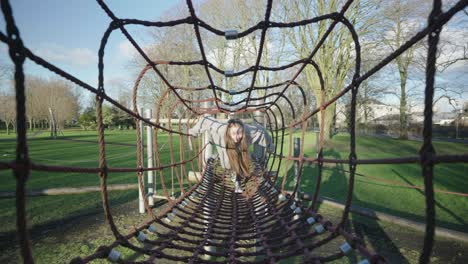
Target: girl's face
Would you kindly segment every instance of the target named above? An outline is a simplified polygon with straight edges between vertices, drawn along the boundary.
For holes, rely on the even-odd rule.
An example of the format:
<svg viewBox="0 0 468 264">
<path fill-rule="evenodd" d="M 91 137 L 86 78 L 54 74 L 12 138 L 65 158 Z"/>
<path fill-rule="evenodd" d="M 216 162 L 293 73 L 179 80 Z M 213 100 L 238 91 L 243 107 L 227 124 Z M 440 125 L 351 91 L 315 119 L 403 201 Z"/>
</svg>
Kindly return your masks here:
<svg viewBox="0 0 468 264">
<path fill-rule="evenodd" d="M 232 125 L 234 126 L 231 126 L 229 131 L 229 135 L 234 142 L 239 144 L 243 137 L 243 128 L 241 126 L 237 125 Z"/>
</svg>

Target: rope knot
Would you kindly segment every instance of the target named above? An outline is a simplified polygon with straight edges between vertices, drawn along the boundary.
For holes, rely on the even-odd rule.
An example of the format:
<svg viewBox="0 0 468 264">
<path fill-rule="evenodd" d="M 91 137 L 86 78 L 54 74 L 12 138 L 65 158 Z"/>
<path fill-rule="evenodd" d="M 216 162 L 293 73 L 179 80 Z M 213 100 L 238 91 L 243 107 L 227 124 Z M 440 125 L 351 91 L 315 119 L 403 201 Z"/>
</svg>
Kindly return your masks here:
<svg viewBox="0 0 468 264">
<path fill-rule="evenodd" d="M 323 161 L 323 149 L 321 149 L 317 155 L 318 166 L 319 165 L 321 167 L 323 167 L 324 162 Z"/>
<path fill-rule="evenodd" d="M 96 92 L 96 100 L 102 103 L 106 94 L 105 95 L 104 87 L 102 86 L 100 86 Z"/>
<path fill-rule="evenodd" d="M 28 179 L 29 175 L 30 165 L 31 165 L 29 159 L 22 159 L 15 161 L 12 163 L 15 173 L 15 177 L 24 181 L 25 181 Z"/>
<path fill-rule="evenodd" d="M 15 61 L 18 64 L 22 64 L 25 60 L 25 56 L 23 50 L 23 44 L 21 40 L 19 39 L 15 39 L 17 40 L 13 40 L 9 52 L 10 56 L 14 62 Z"/>
<path fill-rule="evenodd" d="M 357 157 L 355 153 L 351 153 L 349 156 L 349 160 L 350 170 L 353 171 L 355 170 L 357 163 Z"/>
<path fill-rule="evenodd" d="M 96 252 L 99 256 L 99 258 L 107 258 L 107 257 L 109 254 L 111 250 L 111 248 L 107 246 L 102 246 L 98 247 L 98 248 Z"/>
<path fill-rule="evenodd" d="M 77 257 L 73 259 L 70 261 L 70 264 L 80 264 L 85 263 L 81 257 Z"/>
<path fill-rule="evenodd" d="M 364 246 L 365 245 L 363 240 L 361 238 L 357 237 L 353 237 L 349 242 L 350 246 L 354 249 L 356 249 L 358 245 Z"/>
<path fill-rule="evenodd" d="M 434 162 L 435 150 L 432 144 L 424 144 L 419 152 L 420 156 L 420 161 L 422 165 L 432 165 Z"/>
<path fill-rule="evenodd" d="M 110 23 L 110 27 L 113 29 L 116 29 L 122 27 L 123 25 L 122 21 L 120 20 L 114 20 Z"/>
</svg>

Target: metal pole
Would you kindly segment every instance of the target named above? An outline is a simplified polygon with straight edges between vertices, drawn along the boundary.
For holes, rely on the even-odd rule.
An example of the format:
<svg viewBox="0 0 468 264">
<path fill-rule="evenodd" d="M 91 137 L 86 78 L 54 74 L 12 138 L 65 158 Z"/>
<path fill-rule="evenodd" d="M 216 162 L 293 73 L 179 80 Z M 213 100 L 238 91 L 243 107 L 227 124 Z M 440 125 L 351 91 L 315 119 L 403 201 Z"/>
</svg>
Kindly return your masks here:
<svg viewBox="0 0 468 264">
<path fill-rule="evenodd" d="M 144 189 L 144 180 L 141 180 L 140 182 L 140 178 L 138 178 L 138 182 L 139 198 L 139 212 L 141 213 L 145 213 L 144 199 L 143 195 L 142 190 L 140 187 L 142 183 Z M 141 143 L 140 148 L 141 146 L 141 156 L 144 160 L 144 156 L 143 145 L 144 147 L 143 139 L 143 135 L 144 135 L 143 131 L 144 129 L 142 120 L 139 120 L 140 129 L 141 130 L 137 132 L 140 133 Z M 140 110 L 140 116 L 144 111 L 144 109 L 142 107 Z"/>
<path fill-rule="evenodd" d="M 203 166 L 205 166 L 208 159 L 208 158 L 212 156 L 213 152 L 213 147 L 210 143 L 206 148 L 204 152 L 204 155 Z M 203 145 L 208 144 L 210 140 L 210 136 L 208 131 L 204 133 L 204 136 Z M 208 108 L 212 105 L 211 104 L 210 102 L 204 102 L 204 108 Z M 211 116 L 208 114 L 203 115 L 206 117 L 207 117 Z"/>
<path fill-rule="evenodd" d="M 294 140 L 294 157 L 299 157 L 300 153 L 300 139 L 299 137 L 295 137 Z M 294 161 L 294 183 L 295 185 L 298 184 L 299 170 L 299 161 Z M 299 200 L 300 184 L 297 189 L 297 191 L 295 195 L 295 200 Z"/>
<path fill-rule="evenodd" d="M 146 130 L 147 136 L 147 167 L 149 168 L 154 168 L 153 150 L 152 127 L 148 125 Z M 154 173 L 154 171 L 150 170 L 149 170 L 147 174 L 148 186 L 148 202 L 150 206 L 154 206 L 154 197 L 152 196 L 156 195 L 156 191 L 155 185 L 156 181 Z M 151 119 L 152 115 L 152 111 L 151 109 L 147 109 L 145 113 L 147 119 Z"/>
<path fill-rule="evenodd" d="M 204 152 L 203 167 L 205 167 L 209 158 L 212 156 L 213 152 L 213 146 L 209 143 L 210 139 L 210 136 L 208 131 L 207 130 L 204 134 L 203 141 L 203 145 L 208 144 Z M 204 224 L 208 225 L 209 221 L 208 221 L 210 214 L 211 216 L 210 211 L 207 207 L 203 206 L 202 208 L 203 212 L 203 220 Z M 213 252 L 214 248 L 210 246 L 204 246 L 204 249 L 207 251 Z M 210 102 L 204 102 L 204 108 L 208 108 L 211 106 Z M 204 258 L 209 259 L 211 259 L 211 255 L 204 255 Z M 211 116 L 208 114 L 204 114 L 205 118 Z M 205 227 L 205 234 L 207 230 Z M 205 177 L 204 180 L 206 180 Z"/>
<path fill-rule="evenodd" d="M 319 144 L 320 132 L 318 131 L 316 133 L 315 131 L 315 136 L 316 142 L 314 143 L 316 143 L 315 145 L 316 151 L 317 156 L 320 150 L 318 149 L 320 148 Z"/>
<path fill-rule="evenodd" d="M 256 144 L 254 144 L 254 156 L 259 158 L 258 162 L 262 164 L 262 167 L 266 157 L 266 148 L 264 147 L 259 146 Z M 266 122 L 265 116 L 263 112 L 259 110 L 258 110 L 254 112 L 254 120 L 260 125 L 265 128 L 266 126 L 265 120 Z M 264 102 L 264 98 L 263 100 L 259 100 L 259 103 L 257 104 L 263 104 Z M 266 130 L 265 133 L 268 133 Z"/>
</svg>

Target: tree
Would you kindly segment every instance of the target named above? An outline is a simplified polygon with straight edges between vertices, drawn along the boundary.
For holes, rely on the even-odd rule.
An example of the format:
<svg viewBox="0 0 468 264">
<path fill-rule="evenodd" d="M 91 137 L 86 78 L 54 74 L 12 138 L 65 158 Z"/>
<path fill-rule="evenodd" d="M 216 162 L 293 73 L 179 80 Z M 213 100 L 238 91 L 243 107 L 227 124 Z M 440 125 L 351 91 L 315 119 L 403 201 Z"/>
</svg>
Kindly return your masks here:
<svg viewBox="0 0 468 264">
<path fill-rule="evenodd" d="M 12 68 L 3 63 L 0 62 L 0 81 L 3 85 L 5 82 L 6 81 L 11 80 L 12 74 Z"/>
<path fill-rule="evenodd" d="M 52 78 L 48 79 L 31 76 L 26 76 L 26 81 L 25 85 L 27 98 L 26 103 L 26 114 L 29 122 L 30 130 L 33 130 L 37 122 L 41 122 L 45 121 L 50 124 L 51 132 L 53 135 L 60 127 L 63 128 L 66 122 L 72 120 L 76 120 L 78 116 L 79 106 L 79 97 L 71 83 L 57 78 Z"/>
<path fill-rule="evenodd" d="M 85 131 L 89 129 L 93 129 L 95 128 L 97 124 L 96 119 L 96 110 L 94 106 L 92 106 L 87 108 L 86 108 L 83 113 L 79 116 L 78 121 L 78 122 L 80 125 Z"/>
<path fill-rule="evenodd" d="M 152 35 L 154 44 L 147 48 L 146 52 L 152 60 L 157 61 L 165 60 L 174 61 L 192 61 L 200 59 L 196 49 L 195 43 L 196 39 L 192 29 L 188 26 L 182 26 L 169 29 L 160 29 L 153 31 Z M 144 104 L 148 107 L 154 107 L 157 111 L 158 107 L 161 103 L 160 113 L 154 113 L 164 118 L 170 118 L 171 110 L 178 99 L 171 89 L 165 97 L 164 95 L 169 88 L 165 82 L 150 69 L 140 83 L 138 102 L 141 108 Z M 156 67 L 164 77 L 172 86 L 181 87 L 199 87 L 206 84 L 206 75 L 203 70 L 202 66 L 179 66 L 162 64 Z M 190 100 L 202 97 L 197 97 L 198 93 L 178 89 L 177 92 L 181 97 Z M 136 64 L 138 71 L 142 70 L 147 64 L 146 60 L 145 62 L 138 53 L 136 60 L 139 62 Z M 175 112 L 180 112 L 184 105 L 179 105 Z M 170 49 L 166 48 L 169 46 L 173 47 Z"/>
<path fill-rule="evenodd" d="M 15 128 L 16 117 L 15 110 L 16 112 L 15 105 L 15 99 L 11 79 L 12 81 L 13 73 L 12 68 L 5 64 L 0 61 L 0 121 L 4 122 L 8 135 L 10 132 L 10 124 Z"/>
<path fill-rule="evenodd" d="M 428 13 L 430 9 L 427 1 L 417 1 L 395 0 L 383 2 L 383 6 L 381 19 L 382 35 L 382 42 L 393 51 L 397 49 L 413 36 L 422 25 L 421 21 L 425 21 Z M 400 89 L 396 94 L 399 100 L 400 118 L 400 126 L 399 130 L 400 138 L 404 139 L 408 139 L 407 115 L 408 117 L 408 92 L 407 87 L 410 69 L 410 67 L 414 64 L 416 51 L 421 47 L 422 42 L 418 42 L 409 48 L 394 60 L 395 66 L 397 67 Z"/>
<path fill-rule="evenodd" d="M 259 32 L 255 32 L 246 37 L 228 41 L 223 37 L 215 36 L 202 30 L 202 40 L 208 61 L 220 69 L 238 71 L 254 65 L 257 57 L 259 44 Z M 209 0 L 201 4 L 197 11 L 197 15 L 211 25 L 217 28 L 242 30 L 262 20 L 264 15 L 264 3 L 257 1 L 213 1 Z M 200 60 L 200 49 L 194 31 L 193 25 L 185 25 L 168 29 L 164 28 L 159 28 L 153 32 L 153 45 L 146 50 L 150 57 L 155 60 L 188 61 Z M 189 66 L 157 65 L 159 70 L 170 83 L 176 86 L 191 87 L 205 87 L 210 84 L 204 66 Z M 177 99 L 171 91 L 168 97 L 162 98 L 167 88 L 165 83 L 157 76 L 153 74 L 147 74 L 141 83 L 141 93 L 153 95 L 145 99 L 151 99 L 158 105 L 161 100 L 165 100 L 160 111 L 162 117 L 170 111 Z M 210 69 L 210 74 L 215 85 L 234 90 L 244 89 L 252 84 L 251 75 L 228 78 L 217 72 Z M 214 96 L 210 90 L 201 92 L 178 90 L 181 97 L 191 100 L 204 99 Z M 267 85 L 270 79 L 270 73 L 259 71 L 254 85 Z M 261 64 L 269 67 L 271 58 L 277 60 L 282 56 L 269 56 L 269 46 L 265 45 Z M 226 93 L 218 92 L 216 96 L 228 102 L 232 100 L 236 101 L 244 99 L 240 96 L 234 99 Z M 186 7 L 176 8 L 169 19 L 186 15 Z M 139 69 L 143 68 L 146 63 L 140 59 L 137 59 Z M 176 115 L 182 113 L 182 106 L 172 112 Z M 259 93 L 254 92 L 252 96 L 264 96 L 265 92 Z M 227 9 L 237 12 L 222 12 Z M 194 107 L 198 107 L 202 104 L 193 104 Z M 171 49 L 166 48 L 171 45 Z M 250 104 L 255 104 L 251 100 Z"/>
<path fill-rule="evenodd" d="M 375 109 L 373 108 L 375 104 L 382 104 L 382 98 L 389 93 L 387 87 L 380 85 L 381 78 L 383 74 L 379 72 L 370 77 L 366 80 L 362 82 L 358 89 L 356 101 L 356 124 L 364 129 L 365 133 L 369 132 L 368 131 L 369 125 L 369 121 L 374 118 L 374 113 Z M 377 55 L 375 52 L 376 46 L 369 47 L 368 45 L 362 59 L 363 61 L 363 65 L 362 70 L 367 71 L 371 68 L 372 62 L 376 59 Z M 351 101 L 351 94 L 344 99 L 347 103 L 347 114 L 348 121 L 350 116 L 349 112 L 351 109 L 350 105 Z"/>
<path fill-rule="evenodd" d="M 10 127 L 11 125 L 16 132 L 16 113 L 15 102 L 15 98 L 13 95 L 1 94 L 0 92 L 0 120 L 2 120 L 5 124 L 8 136 L 10 133 Z"/>
<path fill-rule="evenodd" d="M 345 87 L 345 83 L 353 75 L 355 52 L 353 40 L 351 35 L 345 26 L 337 24 L 334 29 L 329 35 L 320 49 L 313 58 L 321 70 L 324 82 L 325 96 L 325 102 L 332 98 Z M 332 21 L 328 20 L 324 20 L 316 24 L 289 29 L 286 34 L 296 54 L 296 58 L 307 58 L 328 29 Z M 336 11 L 342 1 L 334 0 L 330 1 L 320 0 L 313 3 L 306 0 L 296 0 L 294 1 L 281 1 L 281 6 L 287 21 L 296 21 L 331 13 Z M 376 19 L 376 12 L 374 11 L 375 1 L 355 1 L 345 14 L 352 24 L 356 25 L 356 31 L 361 38 L 370 33 L 370 26 L 374 24 Z M 321 96 L 321 88 L 318 74 L 312 66 L 307 66 L 303 73 L 306 77 L 307 82 L 304 86 L 313 91 L 319 103 Z M 326 107 L 324 124 L 320 124 L 324 129 L 324 139 L 331 139 L 333 119 L 335 115 L 336 108 L 336 104 L 334 103 Z"/>
<path fill-rule="evenodd" d="M 122 127 L 129 129 L 130 127 L 134 128 L 135 126 L 135 119 L 119 108 L 115 107 L 116 109 L 116 124 L 114 124 L 120 128 L 118 129 L 122 129 Z M 123 106 L 129 109 L 131 109 L 132 100 L 130 92 L 126 92 L 120 89 L 118 97 L 118 102 Z"/>
<path fill-rule="evenodd" d="M 468 69 L 468 44 L 466 40 L 468 36 L 468 31 L 465 29 L 459 29 L 456 27 L 463 25 L 463 21 L 456 17 L 443 27 L 440 36 L 436 57 L 436 62 L 435 66 L 437 79 L 435 86 L 433 105 L 434 108 L 438 103 L 444 99 L 452 106 L 456 109 L 455 105 L 462 97 L 464 90 L 466 90 L 466 83 L 463 77 L 467 73 L 462 69 Z M 425 68 L 427 57 L 428 44 L 426 40 L 417 55 L 416 64 L 421 76 L 424 76 Z M 424 78 L 420 81 L 424 83 Z M 451 26 L 455 23 L 457 26 Z"/>
</svg>

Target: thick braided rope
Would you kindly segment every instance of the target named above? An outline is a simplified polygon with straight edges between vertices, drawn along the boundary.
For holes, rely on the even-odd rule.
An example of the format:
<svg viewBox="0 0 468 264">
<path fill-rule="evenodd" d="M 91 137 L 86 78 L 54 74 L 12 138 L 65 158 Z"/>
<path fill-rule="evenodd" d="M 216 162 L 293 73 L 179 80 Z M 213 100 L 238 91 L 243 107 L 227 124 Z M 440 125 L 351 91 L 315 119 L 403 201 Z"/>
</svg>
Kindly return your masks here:
<svg viewBox="0 0 468 264">
<path fill-rule="evenodd" d="M 426 206 L 426 228 L 423 251 L 420 256 L 419 263 L 425 263 L 429 262 L 433 244 L 433 238 L 435 230 L 435 214 L 433 176 L 433 170 L 434 166 L 431 157 L 435 155 L 435 150 L 432 144 L 432 109 L 434 93 L 435 66 L 436 62 L 437 46 L 441 29 L 441 27 L 437 27 L 432 30 L 428 37 L 428 46 L 429 44 L 426 66 L 426 77 L 425 100 L 424 118 L 423 139 L 423 145 L 420 151 L 421 158 L 422 174 L 424 179 Z M 427 24 L 432 25 L 435 23 L 435 19 L 442 13 L 442 4 L 441 0 L 434 0 L 432 12 L 430 13 Z"/>
<path fill-rule="evenodd" d="M 328 101 L 322 85 L 321 103 L 319 107 L 285 127 L 283 112 L 277 101 L 281 98 L 288 102 L 294 117 L 296 110 L 284 94 L 291 84 L 298 87 L 307 103 L 302 88 L 294 81 L 309 62 L 314 65 L 313 57 L 335 25 L 340 22 L 348 27 L 359 51 L 359 42 L 353 28 L 343 15 L 352 1 L 346 3 L 341 12 L 292 23 L 276 23 L 268 20 L 272 2 L 269 0 L 264 21 L 238 34 L 237 38 L 245 36 L 258 29 L 262 30 L 261 50 L 264 44 L 264 35 L 269 27 L 291 27 L 313 23 L 325 19 L 333 19 L 329 29 L 309 57 L 283 66 L 270 68 L 259 65 L 262 53 L 258 54 L 256 65 L 231 75 L 238 76 L 247 72 L 254 71 L 254 77 L 250 86 L 236 93 L 248 93 L 247 97 L 234 105 L 245 103 L 245 107 L 233 112 L 237 113 L 263 110 L 267 115 L 271 132 L 276 134 L 274 142 L 281 142 L 281 149 L 279 154 L 275 152 L 268 156 L 289 161 L 299 161 L 301 169 L 304 164 L 319 163 L 319 174 L 316 191 L 311 205 L 306 212 L 312 215 L 320 189 L 319 184 L 323 163 L 348 163 L 350 172 L 346 205 L 341 221 L 335 228 L 327 221 L 322 222 L 325 229 L 331 232 L 330 236 L 310 245 L 306 246 L 289 225 L 295 223 L 280 216 L 278 212 L 291 203 L 291 198 L 277 207 L 267 203 L 274 216 L 271 225 L 293 231 L 290 235 L 281 236 L 280 240 L 291 238 L 299 249 L 277 255 L 270 250 L 276 247 L 264 234 L 251 237 L 261 239 L 261 244 L 265 247 L 267 258 L 274 262 L 302 252 L 308 261 L 330 261 L 344 255 L 339 253 L 324 257 L 311 256 L 310 250 L 324 244 L 341 235 L 354 241 L 353 246 L 374 262 L 381 261 L 381 257 L 369 253 L 341 228 L 347 219 L 351 202 L 356 164 L 388 164 L 421 162 L 425 179 L 427 213 L 428 219 L 424 249 L 421 255 L 421 262 L 428 260 L 433 243 L 434 219 L 432 169 L 434 164 L 440 162 L 468 162 L 468 155 L 454 155 L 436 156 L 431 144 L 430 120 L 433 113 L 427 108 L 432 102 L 434 67 L 438 35 L 441 27 L 455 14 L 467 6 L 467 1 L 460 1 L 444 14 L 440 10 L 440 3 L 436 2 L 428 26 L 362 76 L 359 75 L 360 51 L 356 54 L 356 72 L 352 83 Z M 186 1 L 191 13 L 190 18 L 166 22 L 152 22 L 128 19 L 117 19 L 103 1 L 98 0 L 99 4 L 112 20 L 102 39 L 99 54 L 99 79 L 98 90 L 90 86 L 35 55 L 23 46 L 7 0 L 2 0 L 2 8 L 7 24 L 7 36 L 0 32 L 0 39 L 9 45 L 11 58 L 15 65 L 18 129 L 23 141 L 18 140 L 17 159 L 11 163 L 0 162 L 0 169 L 13 169 L 18 180 L 17 198 L 18 202 L 18 226 L 23 255 L 28 261 L 32 262 L 24 208 L 24 186 L 30 169 L 49 171 L 100 173 L 104 211 L 117 241 L 109 247 L 102 247 L 92 256 L 79 261 L 87 262 L 97 257 L 105 257 L 111 249 L 120 244 L 147 255 L 151 255 L 151 259 L 162 258 L 195 261 L 200 260 L 198 253 L 217 255 L 202 249 L 202 244 L 208 242 L 207 237 L 216 237 L 212 232 L 217 223 L 209 221 L 208 229 L 201 229 L 204 239 L 194 248 L 184 248 L 167 241 L 157 250 L 148 250 L 134 245 L 129 241 L 152 222 L 146 223 L 136 231 L 126 236 L 121 235 L 113 222 L 107 199 L 107 178 L 109 172 L 136 172 L 141 180 L 143 171 L 180 167 L 183 175 L 186 162 L 192 162 L 205 149 L 200 147 L 197 155 L 185 161 L 181 151 L 181 162 L 175 163 L 173 145 L 170 144 L 171 164 L 148 169 L 142 166 L 142 156 L 137 156 L 138 168 L 108 168 L 105 156 L 105 144 L 101 105 L 105 99 L 132 116 L 155 128 L 155 134 L 158 129 L 168 132 L 171 142 L 173 133 L 179 134 L 180 139 L 188 134 L 181 131 L 180 122 L 178 132 L 142 118 L 136 110 L 132 111 L 124 107 L 105 94 L 103 69 L 104 65 L 104 50 L 109 36 L 116 29 L 120 29 L 158 75 L 178 99 L 177 104 L 182 104 L 194 114 L 229 112 L 218 104 L 225 103 L 216 97 L 216 91 L 226 92 L 228 90 L 215 86 L 210 76 L 209 69 L 222 72 L 206 60 L 198 27 L 202 27 L 218 35 L 225 33 L 213 28 L 196 17 L 191 1 Z M 320 111 L 322 122 L 325 109 L 350 90 L 352 94 L 352 115 L 355 115 L 355 103 L 357 90 L 360 83 L 372 75 L 429 33 L 429 53 L 427 66 L 426 99 L 424 142 L 420 157 L 406 157 L 395 159 L 378 159 L 358 160 L 355 150 L 355 119 L 351 123 L 351 149 L 349 160 L 323 159 L 323 127 L 321 127 L 319 156 L 315 159 L 305 158 L 302 146 L 298 158 L 283 157 L 283 146 L 286 127 L 290 130 L 299 124 L 303 126 L 308 119 Z M 31 163 L 27 157 L 27 148 L 25 135 L 26 125 L 24 106 L 24 75 L 22 66 L 26 57 L 69 80 L 96 94 L 100 153 L 99 168 L 85 168 L 50 166 Z M 161 27 L 193 23 L 203 60 L 190 62 L 152 62 L 124 28 L 131 24 Z M 204 65 L 211 85 L 201 88 L 188 88 L 172 86 L 154 66 L 160 63 L 175 65 Z M 289 68 L 300 63 L 304 64 L 291 80 L 265 87 L 254 87 L 257 70 L 266 70 L 275 71 Z M 203 101 L 183 99 L 177 90 L 201 91 L 209 88 L 213 91 L 216 108 L 208 109 L 189 106 Z M 261 101 L 267 97 L 251 98 L 251 91 L 255 89 L 267 89 L 285 84 L 284 90 L 274 94 L 277 98 L 266 104 L 249 104 L 250 101 Z M 180 250 L 195 249 L 197 253 L 189 258 L 184 258 L 167 255 L 161 248 L 173 247 Z M 184 195 L 172 202 L 170 207 L 151 221 L 169 227 L 160 219 L 188 196 Z M 255 224 L 262 222 L 251 212 L 257 209 L 254 204 L 247 203 L 250 213 L 244 216 L 250 215 Z M 223 185 L 216 188 L 210 199 L 218 199 L 222 194 Z M 234 216 L 238 217 L 244 214 L 238 210 L 236 203 L 232 203 L 226 209 L 234 209 Z M 230 232 L 236 238 L 236 232 L 242 225 L 235 220 L 236 226 L 229 225 Z M 221 198 L 215 204 L 208 205 L 211 209 L 222 210 Z M 275 114 L 271 109 L 274 105 L 280 114 L 281 127 Z M 300 169 L 298 182 L 295 185 L 293 193 L 297 191 L 303 173 Z M 230 250 L 229 259 L 244 255 Z M 179 186 L 183 191 L 183 180 L 176 169 Z M 195 222 L 204 223 L 196 220 L 200 215 L 194 211 L 192 217 Z M 208 166 L 205 171 L 205 179 L 210 178 L 206 173 L 213 169 Z M 138 153 L 141 153 L 141 137 L 138 141 Z M 223 211 L 217 211 L 218 218 L 223 219 Z M 253 231 L 247 226 L 243 233 L 248 234 Z M 187 194 L 197 191 L 196 184 Z M 182 232 L 181 226 L 172 229 Z M 207 199 L 202 201 L 197 205 L 202 206 Z M 317 73 L 321 76 L 320 69 L 316 67 Z M 280 161 L 277 166 L 278 172 L 281 165 Z M 269 198 L 276 198 L 270 192 Z M 304 128 L 300 137 L 304 138 Z M 147 211 L 151 211 L 146 202 Z M 164 183 L 162 188 L 167 193 Z M 228 246 L 232 248 L 234 241 Z M 161 174 L 162 184 L 164 179 Z M 285 246 L 292 243 L 286 242 Z"/>
<path fill-rule="evenodd" d="M 23 43 L 18 28 L 16 27 L 12 12 L 9 2 L 5 0 L 1 0 L 1 8 L 5 18 L 8 38 L 12 41 L 12 45 L 9 45 L 9 54 L 11 59 L 15 66 L 15 76 L 16 109 L 17 137 L 16 156 L 15 163 L 16 167 L 13 172 L 16 178 L 17 185 L 16 192 L 17 221 L 16 223 L 19 235 L 19 240 L 24 261 L 28 263 L 33 262 L 29 232 L 27 230 L 27 221 L 25 208 L 26 204 L 25 189 L 27 180 L 30 174 L 30 163 L 26 135 L 27 128 L 26 123 L 26 119 L 24 73 L 23 64 L 24 66 L 25 56 L 23 50 Z"/>
</svg>

